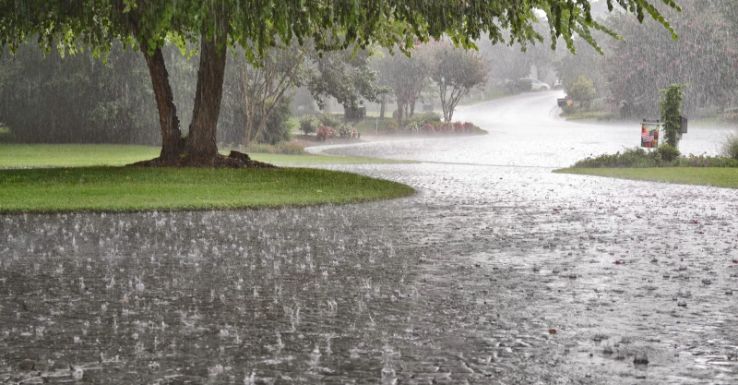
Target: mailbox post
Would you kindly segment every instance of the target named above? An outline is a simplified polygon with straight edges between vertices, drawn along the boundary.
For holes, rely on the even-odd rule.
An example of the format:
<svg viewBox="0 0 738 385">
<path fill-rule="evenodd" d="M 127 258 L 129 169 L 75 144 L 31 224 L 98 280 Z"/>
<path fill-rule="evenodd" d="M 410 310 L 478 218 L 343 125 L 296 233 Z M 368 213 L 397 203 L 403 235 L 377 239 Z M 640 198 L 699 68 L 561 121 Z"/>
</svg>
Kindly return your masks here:
<svg viewBox="0 0 738 385">
<path fill-rule="evenodd" d="M 686 117 L 682 116 L 680 116 L 681 120 L 680 125 L 680 129 L 679 133 L 681 134 L 685 134 L 688 133 L 688 120 Z"/>
</svg>

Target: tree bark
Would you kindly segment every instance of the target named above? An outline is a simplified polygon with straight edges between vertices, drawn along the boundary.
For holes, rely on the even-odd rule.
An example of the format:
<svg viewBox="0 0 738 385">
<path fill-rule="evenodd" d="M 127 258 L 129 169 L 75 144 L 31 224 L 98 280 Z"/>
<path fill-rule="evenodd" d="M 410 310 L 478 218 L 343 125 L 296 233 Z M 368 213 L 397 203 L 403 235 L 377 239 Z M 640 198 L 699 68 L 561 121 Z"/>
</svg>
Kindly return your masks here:
<svg viewBox="0 0 738 385">
<path fill-rule="evenodd" d="M 222 96 L 223 83 L 226 60 L 226 35 L 223 29 L 211 37 L 203 35 L 201 41 L 200 59 L 194 106 L 188 137 L 187 145 L 191 163 L 195 165 L 204 165 L 213 164 L 217 155 L 216 132 Z"/>
<path fill-rule="evenodd" d="M 149 71 L 152 83 L 158 111 L 162 141 L 162 146 L 159 159 L 165 163 L 174 163 L 177 159 L 183 148 L 183 143 L 176 110 L 173 100 L 173 93 L 169 81 L 168 73 L 161 49 L 157 48 L 153 53 L 149 53 L 142 45 L 142 49 Z"/>
</svg>

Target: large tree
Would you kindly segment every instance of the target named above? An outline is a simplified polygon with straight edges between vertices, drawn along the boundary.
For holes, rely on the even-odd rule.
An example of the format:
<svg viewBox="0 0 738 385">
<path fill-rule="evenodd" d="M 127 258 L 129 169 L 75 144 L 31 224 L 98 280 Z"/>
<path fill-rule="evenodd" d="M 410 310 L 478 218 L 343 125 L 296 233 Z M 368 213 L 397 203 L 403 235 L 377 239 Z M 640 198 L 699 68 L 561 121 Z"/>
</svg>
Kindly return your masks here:
<svg viewBox="0 0 738 385">
<path fill-rule="evenodd" d="M 591 41 L 591 30 L 605 28 L 591 18 L 591 0 L 532 0 L 522 3 L 518 0 L 391 0 L 383 1 L 367 0 L 347 1 L 315 0 L 311 1 L 253 0 L 0 0 L 0 45 L 14 48 L 31 36 L 36 36 L 41 46 L 71 49 L 86 47 L 96 53 L 105 52 L 116 39 L 136 46 L 144 56 L 150 73 L 159 115 L 162 143 L 161 155 L 155 164 L 174 165 L 215 165 L 219 163 L 215 135 L 220 108 L 227 48 L 238 44 L 244 48 L 248 57 L 257 57 L 279 42 L 301 41 L 311 37 L 320 51 L 354 46 L 362 48 L 375 43 L 387 46 L 398 44 L 401 49 L 408 49 L 416 42 L 449 36 L 456 45 L 469 47 L 484 33 L 495 43 L 504 41 L 525 43 L 542 39 L 532 26 L 538 18 L 536 10 L 542 11 L 546 16 L 554 42 L 561 36 L 570 46 L 576 34 Z M 189 42 L 199 42 L 199 69 L 192 117 L 187 136 L 183 138 L 161 47 L 171 38 Z M 653 4 L 657 2 L 678 9 L 674 0 L 606 0 L 611 11 L 616 6 L 642 19 L 647 14 L 667 25 Z"/>
</svg>

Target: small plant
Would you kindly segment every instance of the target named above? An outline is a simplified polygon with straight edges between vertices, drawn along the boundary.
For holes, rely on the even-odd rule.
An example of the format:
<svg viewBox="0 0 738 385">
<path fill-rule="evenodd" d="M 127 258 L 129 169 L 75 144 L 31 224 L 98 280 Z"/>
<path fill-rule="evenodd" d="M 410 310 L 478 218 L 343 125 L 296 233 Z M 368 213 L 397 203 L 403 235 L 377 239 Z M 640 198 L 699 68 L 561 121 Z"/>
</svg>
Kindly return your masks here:
<svg viewBox="0 0 738 385">
<path fill-rule="evenodd" d="M 359 138 L 359 134 L 357 130 L 349 125 L 344 124 L 339 127 L 338 134 L 340 137 L 345 139 L 352 138 Z"/>
<path fill-rule="evenodd" d="M 678 149 L 669 144 L 663 144 L 657 148 L 656 153 L 663 161 L 670 162 L 676 159 L 681 155 Z"/>
<path fill-rule="evenodd" d="M 306 135 L 316 132 L 319 122 L 315 117 L 311 116 L 304 116 L 300 121 L 300 130 Z"/>
<path fill-rule="evenodd" d="M 738 133 L 734 133 L 729 135 L 723 145 L 722 151 L 724 156 L 738 161 Z"/>
<path fill-rule="evenodd" d="M 338 133 L 341 138 L 350 138 L 351 136 L 351 127 L 347 125 L 344 124 L 339 127 Z"/>
</svg>

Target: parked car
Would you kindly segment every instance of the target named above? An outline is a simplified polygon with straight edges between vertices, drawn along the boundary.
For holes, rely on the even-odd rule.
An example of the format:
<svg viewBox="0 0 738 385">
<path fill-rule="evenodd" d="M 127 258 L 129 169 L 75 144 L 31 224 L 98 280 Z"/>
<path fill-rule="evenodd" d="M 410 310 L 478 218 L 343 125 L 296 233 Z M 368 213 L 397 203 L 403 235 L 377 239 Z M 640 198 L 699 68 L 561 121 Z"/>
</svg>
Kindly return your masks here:
<svg viewBox="0 0 738 385">
<path fill-rule="evenodd" d="M 515 93 L 533 91 L 539 91 L 550 90 L 551 88 L 549 85 L 537 79 L 529 78 L 522 78 L 515 80 L 507 81 L 506 87 L 510 92 Z"/>
<path fill-rule="evenodd" d="M 551 89 L 550 85 L 547 84 L 537 79 L 530 78 L 526 78 L 526 80 L 529 80 L 531 85 L 530 89 L 533 91 L 542 91 L 549 90 Z"/>
</svg>

